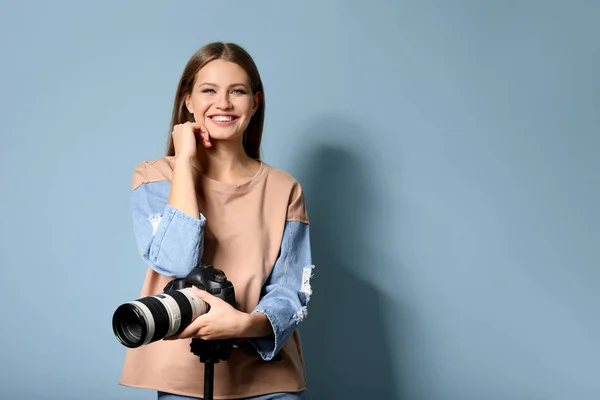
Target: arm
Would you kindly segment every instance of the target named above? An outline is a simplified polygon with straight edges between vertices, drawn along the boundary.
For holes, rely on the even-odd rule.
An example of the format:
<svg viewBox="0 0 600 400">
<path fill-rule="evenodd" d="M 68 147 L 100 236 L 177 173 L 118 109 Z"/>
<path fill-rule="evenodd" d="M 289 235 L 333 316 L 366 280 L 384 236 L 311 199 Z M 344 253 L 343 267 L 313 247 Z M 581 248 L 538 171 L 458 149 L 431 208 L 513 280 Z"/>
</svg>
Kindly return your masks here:
<svg viewBox="0 0 600 400">
<path fill-rule="evenodd" d="M 196 177 L 194 173 L 193 162 L 192 158 L 183 157 L 179 158 L 175 157 L 173 171 L 171 181 L 171 186 L 168 203 L 172 207 L 177 209 L 194 218 L 200 219 L 195 185 L 194 182 Z"/>
<path fill-rule="evenodd" d="M 160 274 L 178 278 L 185 277 L 193 268 L 197 266 L 202 256 L 205 219 L 198 211 L 191 167 L 187 168 L 186 163 L 182 162 L 174 165 L 172 183 L 166 179 L 154 180 L 148 179 L 148 169 L 153 168 L 149 163 L 143 163 L 137 167 L 134 173 L 131 203 L 134 231 L 140 255 L 151 268 Z"/>
<path fill-rule="evenodd" d="M 307 314 L 307 307 L 312 291 L 310 287 L 310 280 L 313 270 L 310 241 L 309 226 L 307 222 L 287 221 L 285 227 L 282 242 L 280 255 L 264 288 L 264 294 L 259 303 L 251 313 L 246 328 L 246 335 L 264 360 L 271 360 L 281 349 Z"/>
</svg>

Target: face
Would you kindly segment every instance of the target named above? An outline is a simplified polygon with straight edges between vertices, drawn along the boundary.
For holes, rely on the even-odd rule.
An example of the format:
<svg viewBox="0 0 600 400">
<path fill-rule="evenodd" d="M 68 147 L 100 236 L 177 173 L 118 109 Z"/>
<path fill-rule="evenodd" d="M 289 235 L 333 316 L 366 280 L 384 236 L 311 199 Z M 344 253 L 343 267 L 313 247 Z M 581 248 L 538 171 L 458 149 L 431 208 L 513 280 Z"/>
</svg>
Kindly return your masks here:
<svg viewBox="0 0 600 400">
<path fill-rule="evenodd" d="M 203 121 L 213 139 L 220 140 L 233 140 L 240 139 L 259 105 L 259 94 L 253 95 L 248 77 L 244 69 L 235 63 L 222 60 L 215 60 L 210 62 L 198 71 L 191 94 L 186 97 L 186 106 L 189 112 L 193 114 L 196 122 Z"/>
</svg>

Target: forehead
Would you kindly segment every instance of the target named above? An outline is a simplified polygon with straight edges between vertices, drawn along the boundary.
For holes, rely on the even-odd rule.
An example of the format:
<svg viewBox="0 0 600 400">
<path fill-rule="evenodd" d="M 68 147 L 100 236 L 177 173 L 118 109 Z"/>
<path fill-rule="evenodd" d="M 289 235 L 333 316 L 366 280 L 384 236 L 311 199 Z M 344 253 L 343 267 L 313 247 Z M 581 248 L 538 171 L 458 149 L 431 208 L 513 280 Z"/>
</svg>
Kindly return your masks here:
<svg viewBox="0 0 600 400">
<path fill-rule="evenodd" d="M 237 64 L 229 61 L 221 60 L 213 60 L 199 70 L 196 75 L 196 83 L 201 84 L 204 82 L 209 82 L 224 85 L 235 83 L 248 83 L 249 79 L 247 74 L 243 68 Z"/>
</svg>

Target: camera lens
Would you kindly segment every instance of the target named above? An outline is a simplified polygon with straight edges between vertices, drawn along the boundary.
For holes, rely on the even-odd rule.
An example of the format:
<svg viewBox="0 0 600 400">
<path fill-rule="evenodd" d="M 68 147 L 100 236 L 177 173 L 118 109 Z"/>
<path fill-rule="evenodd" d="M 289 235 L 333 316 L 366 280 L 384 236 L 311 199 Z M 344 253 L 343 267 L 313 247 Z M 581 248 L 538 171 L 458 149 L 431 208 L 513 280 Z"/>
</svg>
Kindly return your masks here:
<svg viewBox="0 0 600 400">
<path fill-rule="evenodd" d="M 155 327 L 154 323 L 155 319 L 150 309 L 141 300 L 126 303 L 118 307 L 113 316 L 113 331 L 118 340 L 125 346 L 133 348 L 138 347 L 148 342 L 148 338 L 154 336 Z"/>
<path fill-rule="evenodd" d="M 190 288 L 178 290 L 173 290 L 153 296 L 146 297 L 120 305 L 116 310 L 113 316 L 113 331 L 118 340 L 126 347 L 134 348 L 157 341 L 180 332 L 188 326 L 190 322 L 198 316 L 208 311 L 208 305 L 193 294 Z"/>
<path fill-rule="evenodd" d="M 144 315 L 136 305 L 131 303 L 127 303 L 118 307 L 113 316 L 113 329 L 116 337 L 122 344 L 128 347 L 137 347 L 143 343 L 147 332 L 148 326 Z"/>
</svg>

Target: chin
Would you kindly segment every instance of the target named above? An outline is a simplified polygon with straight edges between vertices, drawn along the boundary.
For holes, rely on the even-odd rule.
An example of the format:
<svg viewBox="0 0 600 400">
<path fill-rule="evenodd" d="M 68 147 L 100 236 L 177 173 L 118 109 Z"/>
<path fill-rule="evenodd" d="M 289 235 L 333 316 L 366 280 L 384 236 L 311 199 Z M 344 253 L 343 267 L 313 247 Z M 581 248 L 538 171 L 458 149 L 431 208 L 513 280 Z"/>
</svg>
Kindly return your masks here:
<svg viewBox="0 0 600 400">
<path fill-rule="evenodd" d="M 208 130 L 209 130 L 211 139 L 222 141 L 237 141 L 242 139 L 243 135 L 243 131 L 226 129 L 215 127 L 209 127 Z"/>
</svg>

